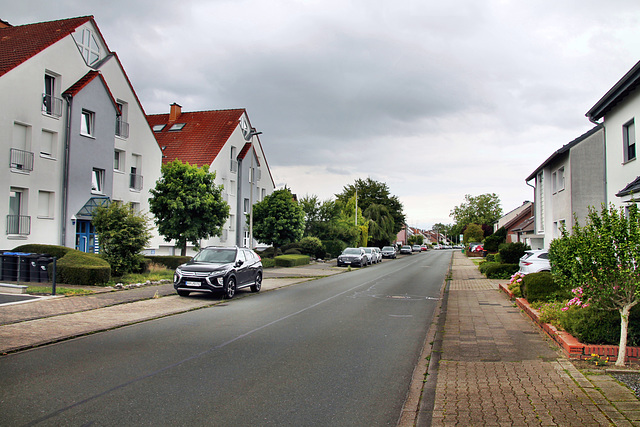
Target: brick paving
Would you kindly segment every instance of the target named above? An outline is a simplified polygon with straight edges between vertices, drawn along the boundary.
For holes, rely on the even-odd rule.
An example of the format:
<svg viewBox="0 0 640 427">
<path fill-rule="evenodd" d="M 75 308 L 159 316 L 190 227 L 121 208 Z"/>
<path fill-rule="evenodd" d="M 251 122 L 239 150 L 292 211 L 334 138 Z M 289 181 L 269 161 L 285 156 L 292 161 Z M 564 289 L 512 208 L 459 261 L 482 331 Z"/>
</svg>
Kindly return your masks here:
<svg viewBox="0 0 640 427">
<path fill-rule="evenodd" d="M 472 261 L 459 252 L 453 255 L 452 279 L 449 285 L 440 359 L 438 364 L 435 397 L 430 421 L 433 426 L 468 425 L 497 426 L 514 425 L 531 426 L 640 425 L 640 402 L 631 391 L 608 375 L 583 375 L 550 344 L 541 333 L 497 288 L 497 283 L 483 278 Z"/>
</svg>

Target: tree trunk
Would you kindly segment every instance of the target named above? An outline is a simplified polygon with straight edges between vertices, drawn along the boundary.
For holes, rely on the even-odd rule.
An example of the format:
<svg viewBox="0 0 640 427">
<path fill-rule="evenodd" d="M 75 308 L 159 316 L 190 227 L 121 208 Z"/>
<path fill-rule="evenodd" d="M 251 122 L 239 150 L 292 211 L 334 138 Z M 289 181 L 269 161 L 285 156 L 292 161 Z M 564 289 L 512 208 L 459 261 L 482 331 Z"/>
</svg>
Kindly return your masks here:
<svg viewBox="0 0 640 427">
<path fill-rule="evenodd" d="M 627 342 L 628 326 L 630 309 L 631 309 L 633 305 L 627 304 L 620 310 L 621 324 L 619 348 L 617 359 L 615 365 L 618 366 L 625 366 L 626 350 Z"/>
<path fill-rule="evenodd" d="M 182 244 L 181 251 L 181 256 L 186 256 L 187 247 L 187 243 L 186 241 Z"/>
</svg>

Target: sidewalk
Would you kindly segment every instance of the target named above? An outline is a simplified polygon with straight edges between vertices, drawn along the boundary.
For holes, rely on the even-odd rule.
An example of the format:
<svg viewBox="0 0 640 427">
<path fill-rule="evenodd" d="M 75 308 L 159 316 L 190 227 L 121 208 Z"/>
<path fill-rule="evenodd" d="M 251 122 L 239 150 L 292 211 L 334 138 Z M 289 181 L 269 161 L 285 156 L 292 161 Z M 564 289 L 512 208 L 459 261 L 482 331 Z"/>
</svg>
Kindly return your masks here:
<svg viewBox="0 0 640 427">
<path fill-rule="evenodd" d="M 193 294 L 189 299 L 177 296 L 171 283 L 133 289 L 99 293 L 87 296 L 49 297 L 18 304 L 0 306 L 0 354 L 26 349 L 91 333 L 108 330 L 144 321 L 215 305 L 225 301 L 220 297 L 207 294 Z M 301 268 L 275 268 L 265 269 L 262 287 L 263 292 L 320 277 L 339 273 L 345 270 L 326 264 L 312 264 Z M 250 291 L 243 289 L 238 291 L 237 298 Z"/>
<path fill-rule="evenodd" d="M 537 426 L 606 425 L 627 426 L 640 424 L 640 402 L 632 391 L 604 373 L 581 373 L 546 339 L 538 328 L 497 288 L 497 281 L 485 279 L 471 260 L 457 251 L 453 257 L 452 279 L 445 294 L 445 318 L 442 333 L 437 335 L 435 346 L 441 343 L 433 408 L 423 408 L 418 417 L 418 425 L 480 425 L 484 426 L 515 425 Z"/>
</svg>

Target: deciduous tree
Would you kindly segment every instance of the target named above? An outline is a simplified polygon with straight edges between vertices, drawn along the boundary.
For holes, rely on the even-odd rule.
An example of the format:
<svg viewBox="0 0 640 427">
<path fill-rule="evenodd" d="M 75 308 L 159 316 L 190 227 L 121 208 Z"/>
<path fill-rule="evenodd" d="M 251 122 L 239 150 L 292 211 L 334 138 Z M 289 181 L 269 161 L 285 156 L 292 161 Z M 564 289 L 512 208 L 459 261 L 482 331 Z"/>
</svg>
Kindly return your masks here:
<svg viewBox="0 0 640 427">
<path fill-rule="evenodd" d="M 254 237 L 261 242 L 273 245 L 275 250 L 276 255 L 278 247 L 301 239 L 304 231 L 304 212 L 302 208 L 293 198 L 293 196 L 289 189 L 286 188 L 274 191 L 271 195 L 266 196 L 261 202 L 255 204 L 253 208 L 253 229 Z"/>
<path fill-rule="evenodd" d="M 475 197 L 468 194 L 465 197 L 465 201 L 460 205 L 453 208 L 450 213 L 458 226 L 463 227 L 471 223 L 481 225 L 485 224 L 489 225 L 492 224 L 502 216 L 502 210 L 500 206 L 500 200 L 497 194 L 493 193 L 486 193 Z"/>
</svg>

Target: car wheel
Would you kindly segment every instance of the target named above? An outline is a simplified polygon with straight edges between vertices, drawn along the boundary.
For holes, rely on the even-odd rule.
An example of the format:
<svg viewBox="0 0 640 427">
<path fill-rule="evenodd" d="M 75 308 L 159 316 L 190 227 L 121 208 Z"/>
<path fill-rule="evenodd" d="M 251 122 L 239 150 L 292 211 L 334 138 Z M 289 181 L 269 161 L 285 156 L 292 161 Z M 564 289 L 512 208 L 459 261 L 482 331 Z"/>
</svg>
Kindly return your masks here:
<svg viewBox="0 0 640 427">
<path fill-rule="evenodd" d="M 181 290 L 177 290 L 177 293 L 179 296 L 186 297 L 190 295 L 190 292 L 188 291 Z"/>
<path fill-rule="evenodd" d="M 250 286 L 250 288 L 252 292 L 259 292 L 261 289 L 262 276 L 261 274 L 257 274 L 255 281 L 255 284 Z"/>
<path fill-rule="evenodd" d="M 236 292 L 236 281 L 235 277 L 230 277 L 227 282 L 224 293 L 224 298 L 227 299 L 232 299 L 234 296 Z"/>
</svg>

